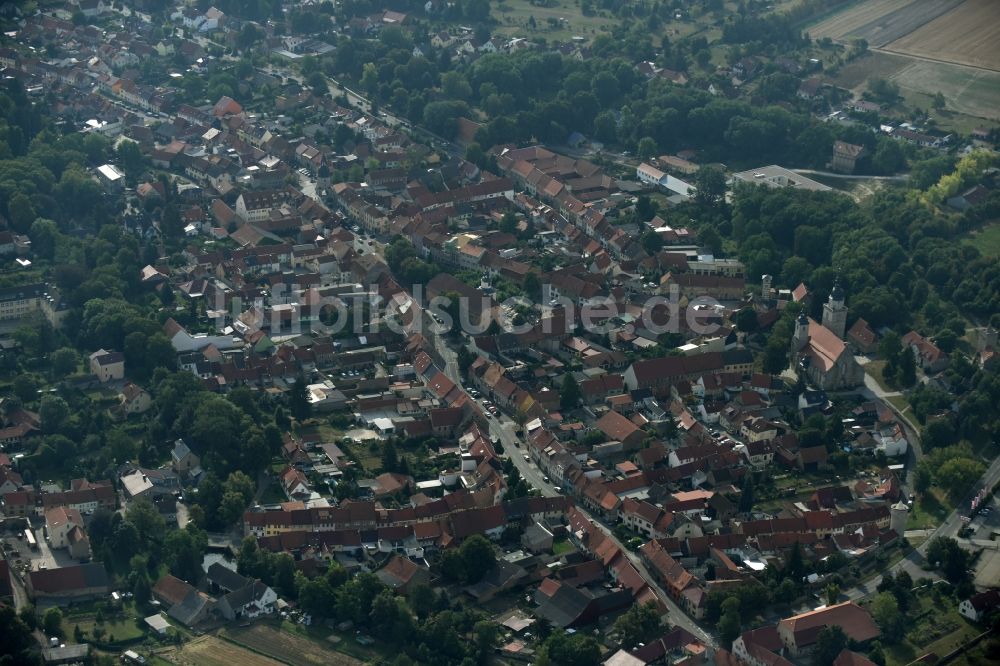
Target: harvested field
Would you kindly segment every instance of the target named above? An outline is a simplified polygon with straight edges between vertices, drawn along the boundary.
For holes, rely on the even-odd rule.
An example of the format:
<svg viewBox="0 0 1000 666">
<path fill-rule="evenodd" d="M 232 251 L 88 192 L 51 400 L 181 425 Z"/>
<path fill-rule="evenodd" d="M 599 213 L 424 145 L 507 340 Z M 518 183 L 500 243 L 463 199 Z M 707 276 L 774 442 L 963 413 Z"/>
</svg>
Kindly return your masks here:
<svg viewBox="0 0 1000 666">
<path fill-rule="evenodd" d="M 1000 72 L 1000 4 L 994 0 L 965 0 L 962 4 L 910 33 L 886 45 L 885 49 L 893 52 L 986 68 Z"/>
<path fill-rule="evenodd" d="M 832 80 L 834 84 L 846 89 L 860 91 L 870 79 L 878 78 L 889 79 L 907 66 L 913 63 L 913 59 L 906 56 L 898 56 L 887 54 L 883 52 L 869 52 L 863 56 L 843 66 Z"/>
<path fill-rule="evenodd" d="M 947 110 L 979 118 L 1000 119 L 1000 73 L 946 63 L 912 60 L 910 64 L 889 77 L 900 86 L 903 95 L 909 99 L 908 93 L 918 93 L 929 95 L 940 92 L 945 96 Z"/>
<path fill-rule="evenodd" d="M 871 47 L 882 47 L 915 31 L 919 28 L 945 14 L 961 4 L 964 0 L 918 0 L 864 25 L 850 33 L 850 37 L 865 39 Z"/>
<path fill-rule="evenodd" d="M 240 666 L 280 666 L 282 662 L 266 657 L 214 636 L 202 636 L 192 640 L 173 650 L 159 653 L 160 657 L 179 666 L 232 666 L 236 663 Z"/>
<path fill-rule="evenodd" d="M 865 39 L 871 47 L 880 48 L 913 32 L 962 4 L 964 0 L 876 0 L 872 2 L 863 2 L 833 16 L 810 29 L 810 35 L 816 38 L 825 37 L 841 41 L 849 41 L 855 39 Z"/>
<path fill-rule="evenodd" d="M 819 39 L 825 37 L 838 41 L 847 40 L 849 34 L 894 11 L 913 3 L 915 0 L 865 0 L 850 5 L 807 29 L 812 39 Z"/>
<path fill-rule="evenodd" d="M 292 666 L 321 666 L 325 665 L 342 666 L 353 666 L 363 663 L 358 660 L 334 650 L 332 646 L 328 648 L 308 638 L 286 631 L 279 630 L 270 624 L 259 622 L 248 628 L 234 628 L 225 630 L 225 635 L 230 639 L 261 653 L 273 656 Z"/>
</svg>

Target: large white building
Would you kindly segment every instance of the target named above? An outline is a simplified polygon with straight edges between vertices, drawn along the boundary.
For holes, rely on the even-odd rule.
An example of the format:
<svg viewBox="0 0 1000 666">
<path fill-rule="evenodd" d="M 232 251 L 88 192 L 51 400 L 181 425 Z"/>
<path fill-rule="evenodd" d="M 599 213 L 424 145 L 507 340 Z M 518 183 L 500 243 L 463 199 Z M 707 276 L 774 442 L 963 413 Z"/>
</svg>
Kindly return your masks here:
<svg viewBox="0 0 1000 666">
<path fill-rule="evenodd" d="M 636 170 L 636 176 L 639 181 L 645 184 L 664 188 L 684 199 L 689 198 L 694 195 L 695 187 L 646 163 L 642 163 Z"/>
</svg>

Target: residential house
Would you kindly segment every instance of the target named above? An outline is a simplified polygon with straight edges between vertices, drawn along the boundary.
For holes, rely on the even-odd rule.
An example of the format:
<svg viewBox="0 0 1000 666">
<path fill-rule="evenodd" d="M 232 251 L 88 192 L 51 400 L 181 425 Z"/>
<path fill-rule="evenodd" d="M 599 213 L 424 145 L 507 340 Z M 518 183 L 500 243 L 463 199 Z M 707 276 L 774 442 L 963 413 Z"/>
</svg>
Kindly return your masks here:
<svg viewBox="0 0 1000 666">
<path fill-rule="evenodd" d="M 110 581 L 104 566 L 98 563 L 85 564 L 35 571 L 31 571 L 27 576 L 25 582 L 28 594 L 37 603 L 41 602 L 65 605 L 87 599 L 103 597 L 110 592 Z"/>
<path fill-rule="evenodd" d="M 859 317 L 847 332 L 847 341 L 854 345 L 857 350 L 862 353 L 867 354 L 873 353 L 877 347 L 877 336 L 866 320 Z"/>
<path fill-rule="evenodd" d="M 290 466 L 283 471 L 280 476 L 282 487 L 289 499 L 299 499 L 308 498 L 312 493 L 308 479 L 302 471 Z"/>
<path fill-rule="evenodd" d="M 200 467 L 200 459 L 187 445 L 182 438 L 175 441 L 175 445 L 171 452 L 171 468 L 178 474 L 183 476 L 187 475 Z"/>
<path fill-rule="evenodd" d="M 81 514 L 78 510 L 65 507 L 53 507 L 45 511 L 45 530 L 49 542 L 53 548 L 67 548 L 69 544 L 68 535 L 76 527 L 82 528 L 84 524 Z"/>
<path fill-rule="evenodd" d="M 630 529 L 650 539 L 657 539 L 666 537 L 671 532 L 671 527 L 674 522 L 674 513 L 666 511 L 648 502 L 635 500 L 626 496 L 619 509 L 619 517 L 624 525 Z"/>
<path fill-rule="evenodd" d="M 139 469 L 135 469 L 123 474 L 120 478 L 125 502 L 130 501 L 139 497 L 151 497 L 154 493 L 154 484 L 143 470 Z"/>
<path fill-rule="evenodd" d="M 384 566 L 376 572 L 376 576 L 389 588 L 401 594 L 405 595 L 417 585 L 428 584 L 430 580 L 429 570 L 425 567 L 418 565 L 408 558 L 395 553 Z"/>
<path fill-rule="evenodd" d="M 815 648 L 819 634 L 825 628 L 831 626 L 839 626 L 850 642 L 865 643 L 879 636 L 881 632 L 868 611 L 851 601 L 841 602 L 780 620 L 778 624 L 778 633 L 782 643 L 791 655 L 798 657 L 809 653 Z"/>
<path fill-rule="evenodd" d="M 152 405 L 152 400 L 150 394 L 143 388 L 132 382 L 128 382 L 124 386 L 118 396 L 121 413 L 126 415 L 141 414 L 147 411 Z"/>
<path fill-rule="evenodd" d="M 244 619 L 251 620 L 261 616 L 274 613 L 277 602 L 277 595 L 274 590 L 259 580 L 248 579 L 247 584 L 228 593 L 219 599 L 216 605 L 217 612 L 224 618 L 228 620 Z"/>
<path fill-rule="evenodd" d="M 785 651 L 776 625 L 769 625 L 745 632 L 732 643 L 732 653 L 739 661 L 751 666 L 792 666 L 792 662 L 780 655 Z"/>
<path fill-rule="evenodd" d="M 959 613 L 963 616 L 975 622 L 981 622 L 991 613 L 1000 607 L 1000 590 L 996 589 L 992 589 L 976 594 L 969 598 L 962 601 L 959 606 Z"/>
<path fill-rule="evenodd" d="M 116 496 L 111 482 L 106 480 L 93 483 L 84 478 L 72 480 L 70 491 L 45 493 L 40 495 L 42 506 L 46 509 L 63 506 L 76 510 L 86 515 L 100 508 L 114 511 L 116 502 Z"/>
<path fill-rule="evenodd" d="M 833 145 L 833 153 L 831 163 L 831 169 L 841 173 L 850 174 L 854 172 L 857 160 L 864 156 L 865 150 L 864 146 L 848 143 L 840 140 L 836 140 Z"/>
<path fill-rule="evenodd" d="M 774 457 L 774 449 L 770 441 L 762 440 L 750 441 L 745 444 L 742 449 L 742 454 L 746 459 L 748 464 L 758 470 L 766 468 L 772 464 Z"/>
<path fill-rule="evenodd" d="M 20 474 L 3 465 L 0 469 L 0 497 L 4 497 L 9 494 L 19 491 L 23 484 L 23 479 Z"/>
<path fill-rule="evenodd" d="M 90 355 L 89 359 L 91 372 L 100 382 L 105 383 L 111 381 L 124 379 L 125 360 L 124 355 L 120 352 L 113 352 L 100 349 Z"/>
<path fill-rule="evenodd" d="M 741 277 L 731 277 L 723 275 L 709 275 L 686 272 L 682 273 L 667 272 L 660 280 L 660 292 L 669 293 L 675 288 L 680 295 L 690 300 L 700 297 L 708 297 L 720 300 L 739 300 L 743 298 L 746 289 L 745 278 Z"/>
<path fill-rule="evenodd" d="M 915 331 L 911 331 L 901 338 L 903 345 L 911 350 L 915 357 L 918 365 L 928 373 L 935 373 L 947 368 L 950 359 L 947 354 L 931 341 Z"/>
<path fill-rule="evenodd" d="M 605 435 L 611 441 L 621 442 L 624 449 L 629 450 L 635 450 L 639 448 L 646 435 L 637 425 L 624 416 L 612 410 L 608 412 L 595 423 L 594 427 Z"/>
</svg>

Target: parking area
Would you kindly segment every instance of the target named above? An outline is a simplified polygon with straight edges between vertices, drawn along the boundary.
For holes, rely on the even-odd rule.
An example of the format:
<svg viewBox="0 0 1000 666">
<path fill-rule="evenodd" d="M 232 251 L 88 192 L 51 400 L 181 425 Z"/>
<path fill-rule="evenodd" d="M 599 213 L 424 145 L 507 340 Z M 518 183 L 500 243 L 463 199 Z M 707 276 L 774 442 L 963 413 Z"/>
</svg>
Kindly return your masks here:
<svg viewBox="0 0 1000 666">
<path fill-rule="evenodd" d="M 36 543 L 32 548 L 23 530 L 11 531 L 6 531 L 0 539 L 0 545 L 10 566 L 21 574 L 33 571 L 59 568 L 76 564 L 79 562 L 71 557 L 65 549 L 52 549 L 46 540 L 43 528 L 36 528 L 31 531 Z"/>
<path fill-rule="evenodd" d="M 984 549 L 980 554 L 975 571 L 975 576 L 974 583 L 976 587 L 981 589 L 994 587 L 1000 579 L 1000 551 L 996 550 Z"/>
</svg>

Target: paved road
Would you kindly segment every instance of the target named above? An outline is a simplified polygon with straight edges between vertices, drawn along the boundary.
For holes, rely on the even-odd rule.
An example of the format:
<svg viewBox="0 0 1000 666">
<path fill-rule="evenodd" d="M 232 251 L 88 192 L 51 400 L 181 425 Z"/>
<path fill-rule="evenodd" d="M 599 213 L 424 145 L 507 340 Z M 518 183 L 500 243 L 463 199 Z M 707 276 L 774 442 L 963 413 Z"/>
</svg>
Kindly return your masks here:
<svg viewBox="0 0 1000 666">
<path fill-rule="evenodd" d="M 503 446 L 504 451 L 527 484 L 546 497 L 555 497 L 561 495 L 533 461 L 524 459 L 528 452 L 527 444 L 516 435 L 517 423 L 503 414 L 489 420 L 490 435 L 499 439 Z M 581 506 L 577 505 L 592 521 L 614 541 L 660 598 L 669 612 L 670 620 L 674 625 L 682 627 L 709 645 L 717 645 L 716 639 L 689 616 L 666 594 L 643 564 L 639 557 L 630 551 L 619 541 L 610 528 Z M 445 341 L 443 336 L 434 334 L 433 323 L 428 315 L 425 319 L 425 332 L 446 364 L 443 372 L 459 386 L 463 386 L 455 353 Z"/>
<path fill-rule="evenodd" d="M 500 439 L 511 460 L 527 483 L 540 491 L 543 496 L 552 497 L 560 495 L 550 483 L 546 481 L 544 475 L 535 464 L 524 459 L 528 445 L 515 435 L 516 422 L 505 417 L 491 420 L 490 427 L 491 435 L 496 436 Z M 612 539 L 657 594 L 668 610 L 670 622 L 674 625 L 682 627 L 707 644 L 714 646 L 718 644 L 716 639 L 689 616 L 666 594 L 636 554 L 630 551 L 619 541 L 610 528 L 581 506 L 577 505 L 606 535 Z"/>
<path fill-rule="evenodd" d="M 909 174 L 904 174 L 893 176 L 853 175 L 819 170 L 794 168 L 790 170 L 800 174 L 813 175 L 850 180 L 864 180 L 905 182 L 910 178 Z"/>
</svg>

